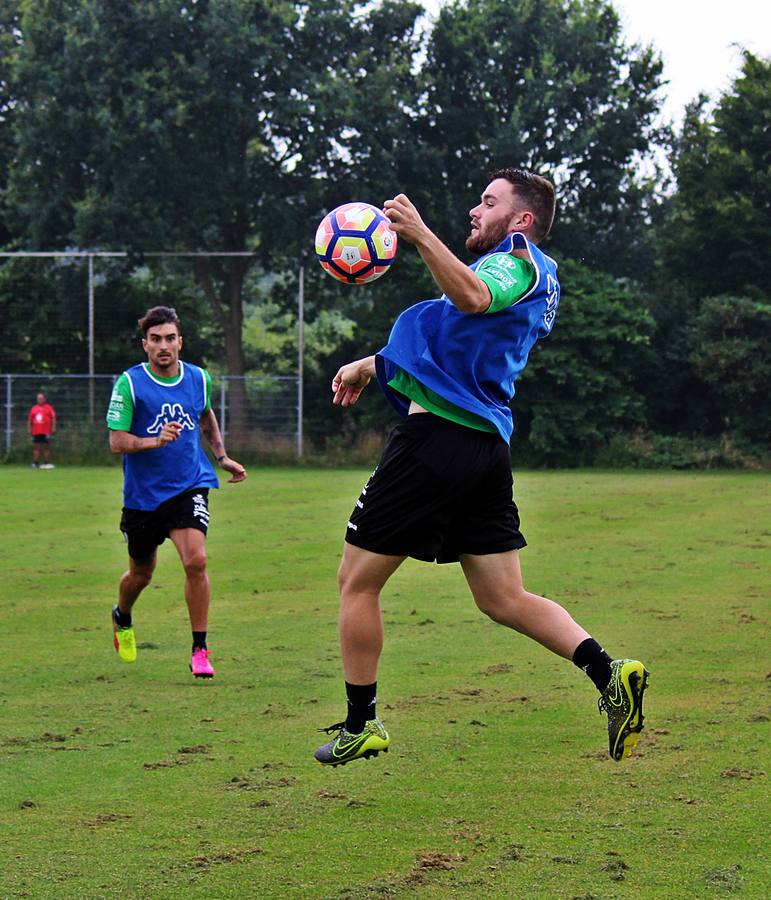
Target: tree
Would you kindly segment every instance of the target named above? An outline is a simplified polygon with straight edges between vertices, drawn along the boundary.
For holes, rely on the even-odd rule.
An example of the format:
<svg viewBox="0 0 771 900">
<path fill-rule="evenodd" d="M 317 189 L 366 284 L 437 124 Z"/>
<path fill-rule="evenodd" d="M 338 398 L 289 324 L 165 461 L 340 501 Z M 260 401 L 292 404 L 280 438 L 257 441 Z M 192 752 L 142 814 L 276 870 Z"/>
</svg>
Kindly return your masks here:
<svg viewBox="0 0 771 900">
<path fill-rule="evenodd" d="M 636 172 L 663 135 L 654 128 L 662 66 L 653 50 L 624 44 L 617 15 L 608 0 L 456 0 L 444 8 L 432 32 L 422 32 L 417 2 L 338 0 L 139 0 L 121 5 L 99 0 L 25 0 L 12 67 L 13 163 L 10 168 L 7 219 L 23 246 L 39 249 L 71 246 L 130 249 L 136 264 L 153 248 L 191 252 L 215 249 L 251 254 L 218 260 L 198 258 L 194 276 L 225 339 L 211 346 L 231 375 L 268 366 L 281 351 L 274 324 L 293 325 L 295 271 L 322 215 L 338 203 L 356 198 L 378 203 L 402 190 L 413 198 L 429 224 L 459 253 L 468 230 L 467 210 L 476 202 L 488 169 L 504 163 L 525 165 L 551 175 L 559 185 L 560 209 L 549 252 L 583 259 L 586 266 L 631 276 L 645 270 L 648 250 L 641 228 L 650 204 L 651 188 Z M 333 358 L 331 326 L 356 321 L 355 352 L 382 347 L 395 316 L 409 303 L 436 295 L 436 287 L 412 248 L 405 246 L 392 273 L 370 288 L 353 290 L 336 284 L 313 265 L 306 267 L 306 311 L 317 340 L 318 377 L 326 410 L 329 373 L 345 354 L 347 332 L 335 335 L 342 349 Z M 348 430 L 383 423 L 385 407 L 374 403 L 346 418 Z M 231 396 L 230 430 L 237 433 L 246 397 Z M 273 276 L 268 294 L 261 293 L 265 276 Z M 321 406 L 310 413 L 322 421 Z"/>
<path fill-rule="evenodd" d="M 0 0 L 0 198 L 4 203 L 7 186 L 7 173 L 14 157 L 15 147 L 13 128 L 13 117 L 15 106 L 15 99 L 12 83 L 12 62 L 20 42 L 20 22 L 19 3 L 12 0 Z M 0 218 L 0 246 L 5 246 L 10 238 L 10 234 Z"/>
<path fill-rule="evenodd" d="M 603 0 L 458 0 L 443 8 L 430 39 L 425 69 L 428 95 L 422 135 L 434 144 L 436 172 L 429 183 L 433 192 L 440 181 L 447 202 L 436 209 L 451 234 L 464 234 L 468 220 L 458 198 L 476 201 L 485 172 L 503 165 L 522 165 L 553 178 L 559 187 L 559 209 L 551 245 L 595 268 L 628 277 L 643 270 L 644 230 L 647 205 L 651 202 L 652 184 L 638 177 L 641 159 L 651 160 L 651 151 L 666 135 L 653 125 L 661 102 L 657 93 L 662 83 L 662 62 L 653 49 L 624 44 L 615 8 Z M 441 143 L 431 138 L 442 134 Z"/>
<path fill-rule="evenodd" d="M 762 443 L 767 438 L 768 410 L 761 386 L 765 377 L 763 340 L 768 340 L 768 287 L 771 271 L 768 250 L 771 233 L 771 59 L 763 60 L 746 51 L 740 75 L 712 108 L 704 95 L 688 107 L 682 128 L 675 141 L 672 161 L 677 189 L 668 202 L 659 235 L 659 265 L 651 307 L 658 325 L 652 341 L 658 368 L 650 372 L 649 384 L 666 384 L 667 391 L 651 392 L 649 407 L 651 426 L 667 432 L 716 435 L 727 431 Z"/>
<path fill-rule="evenodd" d="M 242 339 L 244 278 L 254 260 L 266 261 L 278 252 L 297 257 L 325 193 L 321 180 L 342 176 L 348 147 L 356 144 L 356 159 L 377 154 L 383 130 L 370 137 L 350 133 L 356 89 L 365 84 L 369 100 L 375 91 L 381 107 L 399 108 L 388 79 L 379 69 L 407 77 L 415 45 L 411 36 L 418 6 L 391 2 L 373 10 L 349 0 L 316 0 L 312 3 L 271 0 L 138 0 L 123 5 L 93 0 L 29 0 L 25 3 L 16 73 L 18 159 L 10 174 L 14 222 L 32 246 L 93 245 L 127 248 L 139 255 L 150 250 L 253 252 L 253 256 L 196 260 L 195 276 L 224 332 L 227 371 L 238 376 L 246 371 Z M 239 431 L 244 397 L 231 413 L 231 431 Z"/>
<path fill-rule="evenodd" d="M 647 354 L 653 322 L 636 292 L 607 274 L 597 273 L 574 261 L 564 261 L 560 268 L 562 296 L 554 332 L 537 345 L 517 387 L 513 410 L 518 424 L 515 443 L 524 439 L 526 452 L 539 464 L 560 465 L 591 461 L 595 452 L 606 445 L 613 435 L 644 425 L 644 395 L 636 377 Z"/>
<path fill-rule="evenodd" d="M 771 279 L 771 256 L 768 251 L 771 228 L 771 58 L 761 59 L 746 50 L 741 73 L 732 86 L 719 100 L 713 114 L 709 113 L 705 96 L 690 106 L 674 147 L 673 166 L 678 188 L 671 202 L 669 223 L 664 232 L 663 249 L 668 279 L 688 285 L 689 294 L 697 298 L 718 294 L 734 293 L 768 297 L 768 286 Z"/>
<path fill-rule="evenodd" d="M 721 296 L 706 299 L 692 325 L 692 347 L 690 359 L 698 375 L 709 388 L 720 419 L 721 430 L 743 436 L 759 444 L 766 443 L 771 432 L 771 398 L 768 387 L 771 382 L 771 360 L 767 351 L 771 341 L 771 304 L 736 296 Z"/>
</svg>

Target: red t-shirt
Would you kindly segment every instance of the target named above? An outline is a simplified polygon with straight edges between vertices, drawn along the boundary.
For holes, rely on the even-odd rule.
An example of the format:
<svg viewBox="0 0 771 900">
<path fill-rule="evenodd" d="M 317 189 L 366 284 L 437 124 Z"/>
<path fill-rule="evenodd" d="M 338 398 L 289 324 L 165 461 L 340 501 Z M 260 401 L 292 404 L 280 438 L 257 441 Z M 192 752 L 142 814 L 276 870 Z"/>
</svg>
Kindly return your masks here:
<svg viewBox="0 0 771 900">
<path fill-rule="evenodd" d="M 45 404 L 36 404 L 30 408 L 28 419 L 32 435 L 50 435 L 56 422 L 56 415 L 55 411 L 51 405 L 47 403 Z"/>
</svg>

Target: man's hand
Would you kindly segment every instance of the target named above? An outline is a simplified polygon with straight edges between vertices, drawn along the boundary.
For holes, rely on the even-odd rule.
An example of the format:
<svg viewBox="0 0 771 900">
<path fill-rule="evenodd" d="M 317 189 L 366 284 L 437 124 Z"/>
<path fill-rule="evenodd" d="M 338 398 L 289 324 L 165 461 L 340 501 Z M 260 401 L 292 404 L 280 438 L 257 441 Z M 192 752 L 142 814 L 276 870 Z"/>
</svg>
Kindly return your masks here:
<svg viewBox="0 0 771 900">
<path fill-rule="evenodd" d="M 384 203 L 383 213 L 390 220 L 393 231 L 415 246 L 439 288 L 458 310 L 464 313 L 481 313 L 487 310 L 491 301 L 490 289 L 475 273 L 451 252 L 424 222 L 413 203 L 402 193 Z"/>
<path fill-rule="evenodd" d="M 175 421 L 168 421 L 162 428 L 157 438 L 157 447 L 164 447 L 169 443 L 175 442 L 178 438 L 182 430 L 182 423 Z"/>
<path fill-rule="evenodd" d="M 248 477 L 245 468 L 238 462 L 226 456 L 226 457 L 218 462 L 219 466 L 226 471 L 230 473 L 233 477 L 229 478 L 227 483 L 238 483 L 243 481 Z"/>
<path fill-rule="evenodd" d="M 416 208 L 404 193 L 400 193 L 395 198 L 385 201 L 383 209 L 384 215 L 390 220 L 393 231 L 411 243 L 418 245 L 432 234 L 423 221 Z"/>
<path fill-rule="evenodd" d="M 333 404 L 347 407 L 356 403 L 364 388 L 368 385 L 375 373 L 375 357 L 371 356 L 350 363 L 341 367 L 332 381 Z"/>
</svg>

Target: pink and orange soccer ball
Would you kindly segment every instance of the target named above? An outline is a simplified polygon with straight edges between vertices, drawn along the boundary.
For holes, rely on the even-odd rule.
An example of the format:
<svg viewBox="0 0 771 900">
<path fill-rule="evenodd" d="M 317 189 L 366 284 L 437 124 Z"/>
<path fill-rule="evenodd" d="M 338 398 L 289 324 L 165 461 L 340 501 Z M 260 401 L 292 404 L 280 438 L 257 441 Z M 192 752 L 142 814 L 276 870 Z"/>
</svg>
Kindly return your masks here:
<svg viewBox="0 0 771 900">
<path fill-rule="evenodd" d="M 386 272 L 395 259 L 398 241 L 396 233 L 391 230 L 390 222 L 375 206 L 362 202 L 350 202 L 337 207 L 324 217 L 318 227 L 315 238 L 315 250 L 321 266 L 331 275 L 340 281 L 351 284 L 362 284 L 374 281 Z"/>
</svg>

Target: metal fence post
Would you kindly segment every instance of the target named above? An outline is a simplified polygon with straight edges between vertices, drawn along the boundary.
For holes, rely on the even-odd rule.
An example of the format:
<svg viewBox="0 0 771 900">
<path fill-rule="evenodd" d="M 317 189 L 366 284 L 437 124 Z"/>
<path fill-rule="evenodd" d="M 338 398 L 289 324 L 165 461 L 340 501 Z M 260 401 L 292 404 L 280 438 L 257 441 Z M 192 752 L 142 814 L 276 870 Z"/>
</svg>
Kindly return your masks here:
<svg viewBox="0 0 771 900">
<path fill-rule="evenodd" d="M 221 376 L 220 381 L 220 429 L 224 441 L 227 435 L 226 418 L 226 408 L 225 404 L 226 400 L 225 381 L 225 376 Z"/>
<path fill-rule="evenodd" d="M 12 377 L 9 373 L 6 378 L 5 404 L 6 408 L 5 446 L 6 453 L 10 452 L 12 444 Z"/>
<path fill-rule="evenodd" d="M 95 318 L 94 305 L 94 255 L 89 253 L 88 258 L 88 363 L 89 385 L 89 416 L 92 423 L 94 422 L 95 401 L 94 394 L 94 322 Z"/>
<path fill-rule="evenodd" d="M 303 386 L 304 364 L 304 262 L 301 262 L 299 269 L 298 302 L 298 372 L 297 395 L 297 443 L 296 448 L 298 457 L 303 457 Z"/>
</svg>

